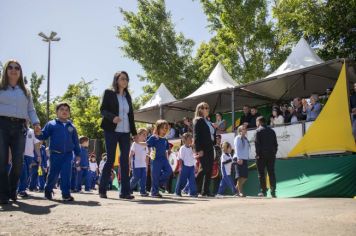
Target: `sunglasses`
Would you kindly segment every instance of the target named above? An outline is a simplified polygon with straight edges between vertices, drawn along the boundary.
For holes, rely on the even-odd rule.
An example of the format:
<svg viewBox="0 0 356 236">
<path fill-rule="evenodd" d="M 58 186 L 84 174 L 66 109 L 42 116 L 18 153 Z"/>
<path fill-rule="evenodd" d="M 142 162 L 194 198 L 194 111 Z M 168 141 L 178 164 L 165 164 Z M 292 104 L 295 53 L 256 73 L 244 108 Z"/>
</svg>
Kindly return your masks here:
<svg viewBox="0 0 356 236">
<path fill-rule="evenodd" d="M 200 109 L 205 110 L 203 109 L 208 110 L 211 108 L 207 107 L 203 107 Z"/>
<path fill-rule="evenodd" d="M 15 69 L 16 71 L 20 71 L 20 67 L 18 66 L 14 66 L 10 65 L 6 68 L 8 68 L 8 70 L 12 70 Z"/>
<path fill-rule="evenodd" d="M 125 81 L 129 82 L 129 78 L 125 77 L 122 78 L 118 77 L 117 76 L 117 80 L 127 80 Z"/>
</svg>

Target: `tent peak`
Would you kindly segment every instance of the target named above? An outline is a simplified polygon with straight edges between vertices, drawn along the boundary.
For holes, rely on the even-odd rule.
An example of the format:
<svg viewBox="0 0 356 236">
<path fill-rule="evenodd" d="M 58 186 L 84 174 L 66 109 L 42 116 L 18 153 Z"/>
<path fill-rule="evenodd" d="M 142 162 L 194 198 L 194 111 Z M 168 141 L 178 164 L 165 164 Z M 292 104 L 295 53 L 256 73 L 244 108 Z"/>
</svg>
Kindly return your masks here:
<svg viewBox="0 0 356 236">
<path fill-rule="evenodd" d="M 185 98 L 190 98 L 202 95 L 216 92 L 227 89 L 228 88 L 233 88 L 237 86 L 238 86 L 238 82 L 234 81 L 221 62 L 218 62 L 217 64 L 205 82 L 194 92 Z"/>
<path fill-rule="evenodd" d="M 292 51 L 282 65 L 279 66 L 277 70 L 276 70 L 271 74 L 265 78 L 269 78 L 281 75 L 290 72 L 301 69 L 319 64 L 324 63 L 324 62 L 314 51 L 303 37 L 298 41 L 298 43 L 293 47 Z"/>
<path fill-rule="evenodd" d="M 162 105 L 176 101 L 176 99 L 164 84 L 165 83 L 161 83 L 159 87 L 152 97 L 151 98 L 145 105 L 140 108 L 140 110 L 149 108 L 150 107 L 160 106 Z"/>
</svg>

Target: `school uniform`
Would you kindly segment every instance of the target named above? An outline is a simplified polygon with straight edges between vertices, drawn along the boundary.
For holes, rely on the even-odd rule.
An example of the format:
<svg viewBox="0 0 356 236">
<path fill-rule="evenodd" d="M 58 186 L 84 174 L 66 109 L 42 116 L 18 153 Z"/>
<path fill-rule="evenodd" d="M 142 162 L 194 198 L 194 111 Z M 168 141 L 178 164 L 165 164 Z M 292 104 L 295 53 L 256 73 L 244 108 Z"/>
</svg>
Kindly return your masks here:
<svg viewBox="0 0 356 236">
<path fill-rule="evenodd" d="M 39 161 L 40 163 L 39 159 L 42 158 L 38 156 L 36 152 L 34 152 L 34 157 L 33 157 L 30 169 L 29 188 L 30 191 L 34 191 L 38 189 L 38 177 Z"/>
<path fill-rule="evenodd" d="M 73 153 L 74 151 L 75 156 L 79 156 L 81 151 L 79 145 L 78 135 L 76 129 L 69 119 L 65 124 L 58 119 L 54 119 L 56 120 L 49 121 L 42 130 L 42 134 L 36 137 L 41 140 L 50 139 L 50 144 L 49 148 L 50 152 L 50 167 L 45 188 L 45 196 L 50 196 L 57 181 L 59 173 L 61 177 L 61 182 L 60 184 L 62 192 L 62 197 L 66 198 L 70 197 L 70 192 L 71 170 L 72 165 Z"/>
<path fill-rule="evenodd" d="M 218 195 L 223 195 L 225 191 L 226 187 L 229 187 L 235 195 L 237 192 L 236 187 L 235 187 L 233 182 L 231 178 L 231 173 L 232 159 L 231 154 L 223 153 L 221 157 L 221 165 L 222 179 L 221 179 L 218 191 Z"/>
<path fill-rule="evenodd" d="M 73 153 L 72 157 L 71 166 L 71 174 L 70 189 L 72 192 L 76 192 L 77 182 L 77 175 L 78 173 L 77 168 L 76 157 Z M 61 177 L 59 175 L 59 181 Z"/>
<path fill-rule="evenodd" d="M 89 173 L 89 163 L 88 148 L 84 147 L 81 147 L 80 162 L 79 166 L 81 170 L 77 171 L 76 186 L 76 191 L 81 191 L 82 187 L 83 179 L 85 182 L 85 191 L 90 191 L 90 178 L 91 180 Z"/>
<path fill-rule="evenodd" d="M 170 176 L 172 173 L 172 169 L 168 161 L 167 156 L 167 152 L 169 149 L 168 139 L 154 136 L 151 136 L 147 141 L 148 148 L 151 148 L 151 177 L 152 181 L 151 185 L 151 196 L 155 196 L 159 195 L 159 186 L 166 186 Z"/>
<path fill-rule="evenodd" d="M 176 195 L 181 195 L 182 188 L 183 189 L 186 185 L 188 180 L 189 182 L 189 192 L 191 196 L 195 196 L 197 195 L 197 191 L 194 171 L 195 165 L 196 159 L 195 161 L 194 154 L 192 148 L 184 145 L 180 148 L 179 153 L 179 158 L 182 162 L 182 168 L 177 182 L 175 191 Z"/>
<path fill-rule="evenodd" d="M 34 160 L 35 154 L 34 156 L 35 150 L 35 145 L 40 142 L 35 136 L 34 131 L 33 129 L 29 128 L 27 130 L 25 145 L 25 149 L 23 163 L 23 167 L 21 172 L 20 179 L 18 187 L 18 193 L 24 193 L 28 187 L 30 181 L 31 171 L 30 165 Z"/>
<path fill-rule="evenodd" d="M 134 142 L 131 146 L 131 150 L 134 154 L 133 158 L 132 159 L 132 163 L 133 175 L 130 181 L 130 186 L 132 192 L 137 185 L 139 181 L 140 183 L 140 194 L 146 194 L 146 189 L 147 171 L 146 167 L 147 169 L 146 157 L 148 153 L 148 148 L 144 146 Z"/>
<path fill-rule="evenodd" d="M 234 159 L 238 160 L 242 160 L 242 165 L 238 164 L 235 165 L 236 169 L 236 174 L 235 178 L 237 179 L 241 177 L 246 178 L 248 178 L 248 162 L 249 158 L 250 146 L 249 142 L 247 138 L 240 135 L 239 135 L 235 137 L 234 142 L 235 153 L 234 154 Z"/>
<path fill-rule="evenodd" d="M 97 171 L 98 167 L 97 162 L 89 162 L 89 183 L 90 189 L 95 189 L 95 186 L 97 178 Z"/>
<path fill-rule="evenodd" d="M 48 159 L 46 151 L 46 147 L 45 145 L 41 145 L 40 149 L 41 159 L 41 167 L 40 165 L 41 170 L 38 172 L 40 173 L 38 177 L 38 181 L 39 189 L 40 191 L 44 191 L 45 183 L 47 175 L 47 171 L 46 171 L 48 167 L 47 163 Z"/>
</svg>

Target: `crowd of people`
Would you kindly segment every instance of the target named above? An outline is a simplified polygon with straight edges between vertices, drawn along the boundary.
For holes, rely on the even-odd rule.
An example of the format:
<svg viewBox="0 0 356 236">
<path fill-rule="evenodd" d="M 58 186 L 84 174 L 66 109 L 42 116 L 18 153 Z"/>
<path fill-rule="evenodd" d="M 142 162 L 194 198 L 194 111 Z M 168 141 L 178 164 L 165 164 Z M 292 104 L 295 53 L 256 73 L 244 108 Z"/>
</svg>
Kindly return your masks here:
<svg viewBox="0 0 356 236">
<path fill-rule="evenodd" d="M 246 136 L 248 128 L 257 128 L 255 141 L 256 153 L 256 161 L 260 186 L 259 196 L 266 196 L 268 190 L 266 185 L 265 172 L 266 168 L 269 176 L 271 197 L 276 197 L 276 182 L 274 166 L 278 145 L 275 132 L 269 127 L 266 119 L 258 113 L 258 108 L 244 106 L 234 143 L 221 142 L 221 134 L 226 132 L 227 124 L 221 113 L 216 113 L 215 122 L 211 122 L 209 105 L 204 102 L 197 105 L 194 120 L 186 117 L 177 125 L 159 119 L 152 130 L 142 129 L 136 130 L 132 100 L 128 89 L 129 75 L 124 71 L 117 72 L 114 76 L 111 88 L 105 90 L 100 108 L 102 118 L 101 127 L 104 132 L 106 151 L 99 165 L 96 156 L 88 153 L 89 137 L 79 136 L 75 127 L 70 119 L 70 104 L 63 102 L 56 104 L 56 118 L 50 121 L 42 128 L 35 110 L 30 91 L 25 85 L 20 63 L 12 59 L 5 64 L 0 83 L 0 204 L 7 204 L 10 200 L 17 201 L 17 197 L 28 197 L 27 191 L 44 191 L 44 197 L 50 200 L 53 198 L 53 189 L 60 186 L 63 201 L 74 201 L 72 193 L 81 192 L 84 184 L 84 191 L 95 190 L 97 182 L 99 198 L 107 198 L 107 192 L 111 187 L 115 173 L 113 169 L 117 145 L 119 145 L 120 153 L 119 161 L 120 187 L 119 199 L 134 199 L 133 191 L 139 190 L 142 197 L 162 198 L 161 191 L 170 191 L 173 176 L 178 175 L 178 180 L 174 192 L 178 197 L 186 193 L 190 196 L 221 197 L 225 194 L 228 187 L 235 196 L 244 197 L 244 184 L 248 177 L 248 162 L 250 155 L 250 144 Z M 304 120 L 309 121 L 316 119 L 322 108 L 318 95 L 312 94 L 309 104 L 305 99 L 295 98 L 292 105 L 273 106 L 269 124 L 272 126 Z M 182 138 L 182 144 L 178 155 L 180 166 L 178 173 L 174 173 L 168 161 L 172 146 L 168 141 L 173 138 Z M 356 116 L 356 93 L 349 98 L 354 121 Z M 28 127 L 31 121 L 33 129 Z M 211 188 L 212 179 L 215 186 Z"/>
</svg>

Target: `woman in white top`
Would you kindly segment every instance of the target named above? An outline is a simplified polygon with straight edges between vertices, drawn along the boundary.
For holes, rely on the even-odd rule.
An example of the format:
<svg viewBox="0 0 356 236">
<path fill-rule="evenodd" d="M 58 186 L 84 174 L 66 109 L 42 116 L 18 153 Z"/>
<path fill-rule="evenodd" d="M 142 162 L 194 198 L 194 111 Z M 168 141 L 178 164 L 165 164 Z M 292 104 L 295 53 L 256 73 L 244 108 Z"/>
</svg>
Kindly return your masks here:
<svg viewBox="0 0 356 236">
<path fill-rule="evenodd" d="M 277 108 L 273 108 L 272 113 L 271 122 L 271 126 L 281 125 L 284 124 L 284 118 L 281 113 L 279 109 Z"/>
<path fill-rule="evenodd" d="M 243 186 L 246 181 L 248 177 L 248 161 L 250 153 L 250 145 L 248 140 L 246 136 L 247 135 L 247 131 L 246 127 L 242 125 L 238 127 L 238 135 L 235 137 L 234 142 L 235 153 L 234 154 L 234 160 L 237 161 L 237 165 L 236 172 L 237 183 L 236 188 L 238 189 L 240 198 L 241 197 L 245 197 L 245 196 L 243 192 Z"/>
</svg>

